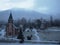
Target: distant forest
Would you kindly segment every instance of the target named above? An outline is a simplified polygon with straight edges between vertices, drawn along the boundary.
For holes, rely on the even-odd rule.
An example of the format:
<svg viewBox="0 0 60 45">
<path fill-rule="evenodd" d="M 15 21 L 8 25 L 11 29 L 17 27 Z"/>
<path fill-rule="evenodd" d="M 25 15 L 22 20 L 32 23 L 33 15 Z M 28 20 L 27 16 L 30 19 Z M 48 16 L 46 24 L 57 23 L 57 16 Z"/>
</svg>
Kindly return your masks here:
<svg viewBox="0 0 60 45">
<path fill-rule="evenodd" d="M 52 16 L 50 16 L 50 20 L 48 20 L 48 21 L 42 18 L 41 19 L 37 19 L 31 20 L 32 19 L 27 20 L 24 18 L 16 20 L 13 20 L 13 24 L 17 27 L 19 27 L 19 25 L 23 25 L 23 28 L 31 28 L 42 29 L 42 28 L 45 29 L 49 27 L 60 27 L 60 18 L 59 20 L 55 19 L 54 21 Z M 0 21 L 0 29 L 3 25 L 6 26 L 8 22 Z"/>
</svg>

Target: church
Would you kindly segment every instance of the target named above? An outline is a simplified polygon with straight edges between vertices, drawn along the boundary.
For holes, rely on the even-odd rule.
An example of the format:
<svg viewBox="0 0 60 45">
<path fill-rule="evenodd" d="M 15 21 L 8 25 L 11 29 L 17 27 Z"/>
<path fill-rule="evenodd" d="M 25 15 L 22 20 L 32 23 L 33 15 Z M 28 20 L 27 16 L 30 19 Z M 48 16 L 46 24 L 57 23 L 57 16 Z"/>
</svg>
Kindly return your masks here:
<svg viewBox="0 0 60 45">
<path fill-rule="evenodd" d="M 10 13 L 10 14 L 7 25 L 6 26 L 6 37 L 13 37 L 17 36 L 19 32 L 19 28 L 17 27 L 13 24 L 13 20 L 12 13 Z"/>
</svg>

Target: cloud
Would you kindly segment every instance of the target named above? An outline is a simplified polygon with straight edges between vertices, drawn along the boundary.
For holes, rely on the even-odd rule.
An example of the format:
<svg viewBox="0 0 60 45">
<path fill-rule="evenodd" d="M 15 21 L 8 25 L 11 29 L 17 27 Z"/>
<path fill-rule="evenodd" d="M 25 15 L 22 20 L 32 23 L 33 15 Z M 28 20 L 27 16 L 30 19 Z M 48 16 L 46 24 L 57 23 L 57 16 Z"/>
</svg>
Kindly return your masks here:
<svg viewBox="0 0 60 45">
<path fill-rule="evenodd" d="M 37 7 L 39 8 L 35 9 L 35 11 L 42 13 L 47 14 L 49 9 L 48 7 Z"/>
<path fill-rule="evenodd" d="M 10 2 L 15 2 L 13 3 L 19 2 L 23 2 L 27 0 L 10 0 Z"/>
<path fill-rule="evenodd" d="M 34 4 L 34 0 L 1 0 L 0 3 L 0 11 L 3 10 L 14 8 L 14 7 L 27 9 L 33 8 Z"/>
<path fill-rule="evenodd" d="M 27 1 L 20 2 L 12 3 L 13 6 L 19 8 L 23 8 L 28 9 L 33 7 L 34 6 L 33 1 L 34 0 L 25 0 Z"/>
<path fill-rule="evenodd" d="M 5 3 L 11 1 L 9 0 L 0 0 L 0 3 Z"/>
<path fill-rule="evenodd" d="M 36 0 L 35 7 L 37 10 L 38 11 L 51 14 L 55 14 L 60 13 L 60 0 Z M 42 7 L 42 8 L 41 9 L 41 7 Z"/>
<path fill-rule="evenodd" d="M 50 13 L 48 12 L 52 13 L 56 13 L 56 12 L 60 13 L 60 0 L 0 0 L 0 11 L 10 9 L 15 7 L 18 8 L 30 9 L 35 10 L 39 12 L 46 13 Z"/>
<path fill-rule="evenodd" d="M 11 2 L 10 4 L 9 0 L 1 0 L 0 3 L 0 11 L 1 11 L 11 8 Z"/>
</svg>

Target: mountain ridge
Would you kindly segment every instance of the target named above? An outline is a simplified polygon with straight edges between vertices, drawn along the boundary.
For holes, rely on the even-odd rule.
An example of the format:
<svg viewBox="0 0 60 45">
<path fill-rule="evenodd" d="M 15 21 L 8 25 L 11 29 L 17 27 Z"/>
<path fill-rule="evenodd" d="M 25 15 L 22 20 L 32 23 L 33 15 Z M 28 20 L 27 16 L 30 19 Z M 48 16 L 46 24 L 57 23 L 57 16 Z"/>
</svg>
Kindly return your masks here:
<svg viewBox="0 0 60 45">
<path fill-rule="evenodd" d="M 30 10 L 19 9 L 15 8 L 17 9 L 13 9 L 2 11 L 0 13 L 0 22 L 2 20 L 7 21 L 10 14 L 11 12 L 14 20 L 15 20 L 23 18 L 23 17 L 27 19 L 36 19 L 45 18 L 43 19 L 49 18 L 49 16 L 45 14 L 40 13 L 36 11 Z"/>
</svg>

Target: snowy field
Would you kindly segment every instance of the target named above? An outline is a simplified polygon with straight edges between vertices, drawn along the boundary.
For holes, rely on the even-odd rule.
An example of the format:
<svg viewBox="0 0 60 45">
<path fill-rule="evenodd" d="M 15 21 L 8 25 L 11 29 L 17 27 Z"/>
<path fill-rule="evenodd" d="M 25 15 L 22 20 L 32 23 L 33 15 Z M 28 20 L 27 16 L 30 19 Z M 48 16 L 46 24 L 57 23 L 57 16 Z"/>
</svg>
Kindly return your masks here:
<svg viewBox="0 0 60 45">
<path fill-rule="evenodd" d="M 26 43 L 22 44 L 18 43 L 0 43 L 0 45 L 55 45 L 60 45 L 60 44 L 31 44 L 27 43 L 27 44 Z"/>
<path fill-rule="evenodd" d="M 36 29 L 32 29 L 32 33 L 30 29 L 26 29 L 26 31 L 24 32 L 25 35 L 24 35 L 26 39 L 26 36 L 33 34 L 32 36 L 33 36 L 31 41 L 28 41 L 25 39 L 25 42 L 22 44 L 21 43 L 18 43 L 20 41 L 14 38 L 6 38 L 4 36 L 5 33 L 4 33 L 5 31 L 3 31 L 1 32 L 2 36 L 0 36 L 0 41 L 1 39 L 4 39 L 0 42 L 0 45 L 60 45 L 60 44 L 56 44 L 59 43 L 60 40 L 60 28 L 59 29 L 58 28 L 49 28 L 43 31 L 43 30 L 39 30 L 39 32 Z M 4 43 L 2 41 L 7 40 Z M 14 43 L 14 40 L 16 43 Z M 58 42 L 56 42 L 57 40 Z M 13 42 L 12 44 L 11 42 Z M 47 41 L 50 40 L 50 41 Z M 7 43 L 6 42 L 7 41 Z M 13 39 L 13 40 L 12 40 Z M 59 41 L 58 40 L 59 40 Z M 2 42 L 2 43 L 1 42 Z M 9 42 L 9 43 L 8 43 Z M 44 43 L 43 43 L 44 42 Z M 47 44 L 48 43 L 48 44 Z"/>
</svg>

